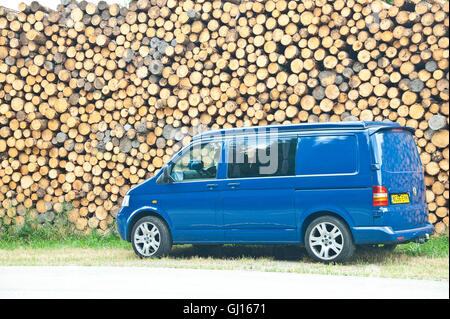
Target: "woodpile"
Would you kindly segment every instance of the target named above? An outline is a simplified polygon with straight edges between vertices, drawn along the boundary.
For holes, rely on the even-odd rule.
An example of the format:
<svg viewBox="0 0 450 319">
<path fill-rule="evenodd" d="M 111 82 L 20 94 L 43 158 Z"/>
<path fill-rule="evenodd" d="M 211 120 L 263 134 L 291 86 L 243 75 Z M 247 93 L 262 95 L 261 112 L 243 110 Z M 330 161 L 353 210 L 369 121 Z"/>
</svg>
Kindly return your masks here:
<svg viewBox="0 0 450 319">
<path fill-rule="evenodd" d="M 81 232 L 96 228 L 105 232 L 113 222 L 124 194 L 132 186 L 155 174 L 198 130 L 284 123 L 361 120 L 391 121 L 416 128 L 417 143 L 425 170 L 429 216 L 438 233 L 448 228 L 449 174 L 449 2 L 439 3 L 416 0 L 395 0 L 392 6 L 373 0 L 334 0 L 268 1 L 144 0 L 132 1 L 128 8 L 102 1 L 95 5 L 85 1 L 63 0 L 55 12 L 36 2 L 27 5 L 20 3 L 17 12 L 0 7 L 0 204 L 0 225 L 21 224 L 26 213 L 51 221 L 68 201 L 73 207 L 68 217 Z"/>
</svg>

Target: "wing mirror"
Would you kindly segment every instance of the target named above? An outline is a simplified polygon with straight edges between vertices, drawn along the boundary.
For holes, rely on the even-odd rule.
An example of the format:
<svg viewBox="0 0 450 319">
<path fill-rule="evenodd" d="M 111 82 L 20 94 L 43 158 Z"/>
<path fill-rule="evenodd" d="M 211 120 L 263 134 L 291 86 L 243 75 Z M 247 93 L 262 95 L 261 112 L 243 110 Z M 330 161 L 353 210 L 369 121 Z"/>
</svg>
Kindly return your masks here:
<svg viewBox="0 0 450 319">
<path fill-rule="evenodd" d="M 203 169 L 204 165 L 202 161 L 195 160 L 191 160 L 188 165 L 188 166 L 190 170 L 194 170 L 198 171 L 202 169 Z"/>
<path fill-rule="evenodd" d="M 163 167 L 163 171 L 161 175 L 158 178 L 156 182 L 158 184 L 167 184 L 173 181 L 172 180 L 170 177 L 169 170 L 169 165 L 168 167 L 167 165 Z"/>
</svg>

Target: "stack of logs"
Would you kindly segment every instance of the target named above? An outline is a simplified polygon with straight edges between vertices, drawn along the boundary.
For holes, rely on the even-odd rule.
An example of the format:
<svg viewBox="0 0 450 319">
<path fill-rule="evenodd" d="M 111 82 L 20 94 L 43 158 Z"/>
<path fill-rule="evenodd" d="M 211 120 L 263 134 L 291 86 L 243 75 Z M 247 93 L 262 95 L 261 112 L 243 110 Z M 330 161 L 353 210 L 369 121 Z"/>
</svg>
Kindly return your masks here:
<svg viewBox="0 0 450 319">
<path fill-rule="evenodd" d="M 19 12 L 0 7 L 0 226 L 23 223 L 25 213 L 50 221 L 63 210 L 64 203 L 72 203 L 69 219 L 81 231 L 87 232 L 91 229 L 108 230 L 128 189 L 156 173 L 197 132 L 202 130 L 282 123 L 361 120 L 390 121 L 416 128 L 415 136 L 425 172 L 429 218 L 439 233 L 448 228 L 449 172 L 449 35 L 449 3 L 427 2 L 420 0 L 395 0 L 391 6 L 377 0 L 241 0 L 133 0 L 127 8 L 101 1 L 96 5 L 83 1 L 63 0 L 55 12 L 36 2 L 18 5 Z"/>
</svg>

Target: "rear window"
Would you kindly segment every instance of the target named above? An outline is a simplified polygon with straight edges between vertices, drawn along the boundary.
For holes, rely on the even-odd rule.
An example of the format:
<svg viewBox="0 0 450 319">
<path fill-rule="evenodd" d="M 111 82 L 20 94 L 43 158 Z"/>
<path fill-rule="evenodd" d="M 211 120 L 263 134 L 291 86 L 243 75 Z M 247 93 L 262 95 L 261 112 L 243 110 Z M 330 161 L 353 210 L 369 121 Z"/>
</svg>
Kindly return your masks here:
<svg viewBox="0 0 450 319">
<path fill-rule="evenodd" d="M 358 149 L 356 136 L 351 135 L 341 136 L 323 136 L 301 137 L 299 141 L 297 160 L 297 171 L 299 175 L 339 174 L 350 174 L 358 171 Z"/>
<path fill-rule="evenodd" d="M 422 170 L 422 166 L 414 139 L 411 133 L 407 131 L 394 131 L 390 130 L 376 133 L 376 156 L 377 162 L 381 163 L 381 169 L 385 171 L 394 172 L 416 172 Z"/>
</svg>

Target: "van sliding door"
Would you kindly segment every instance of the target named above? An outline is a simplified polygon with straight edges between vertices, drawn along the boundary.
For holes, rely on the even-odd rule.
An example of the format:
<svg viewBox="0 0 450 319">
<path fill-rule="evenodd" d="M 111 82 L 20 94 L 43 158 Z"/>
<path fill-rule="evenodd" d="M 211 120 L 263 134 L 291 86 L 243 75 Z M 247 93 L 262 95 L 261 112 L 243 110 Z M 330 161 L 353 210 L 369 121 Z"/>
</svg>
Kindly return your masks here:
<svg viewBox="0 0 450 319">
<path fill-rule="evenodd" d="M 259 243 L 296 242 L 296 224 L 294 200 L 294 190 L 292 181 L 295 173 L 295 159 L 297 140 L 296 136 L 256 136 L 234 137 L 226 143 L 227 174 L 226 179 L 222 180 L 221 205 L 223 209 L 223 225 L 225 232 L 225 241 L 229 241 L 245 243 Z"/>
</svg>

